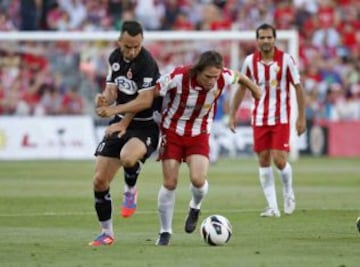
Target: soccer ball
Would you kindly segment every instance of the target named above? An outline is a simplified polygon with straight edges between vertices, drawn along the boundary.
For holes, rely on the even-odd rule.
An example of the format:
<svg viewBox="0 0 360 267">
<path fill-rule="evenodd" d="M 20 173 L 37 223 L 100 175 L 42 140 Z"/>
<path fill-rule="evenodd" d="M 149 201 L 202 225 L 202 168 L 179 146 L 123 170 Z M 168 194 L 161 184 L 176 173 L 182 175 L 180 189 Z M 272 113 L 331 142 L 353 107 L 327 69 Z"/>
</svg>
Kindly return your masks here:
<svg viewBox="0 0 360 267">
<path fill-rule="evenodd" d="M 360 216 L 359 216 L 356 221 L 356 225 L 359 232 L 360 232 Z"/>
<path fill-rule="evenodd" d="M 214 246 L 219 246 L 224 245 L 229 242 L 230 239 L 232 234 L 232 227 L 228 219 L 221 215 L 212 215 L 203 220 L 201 224 L 200 231 L 201 236 L 205 242 L 209 245 Z"/>
</svg>

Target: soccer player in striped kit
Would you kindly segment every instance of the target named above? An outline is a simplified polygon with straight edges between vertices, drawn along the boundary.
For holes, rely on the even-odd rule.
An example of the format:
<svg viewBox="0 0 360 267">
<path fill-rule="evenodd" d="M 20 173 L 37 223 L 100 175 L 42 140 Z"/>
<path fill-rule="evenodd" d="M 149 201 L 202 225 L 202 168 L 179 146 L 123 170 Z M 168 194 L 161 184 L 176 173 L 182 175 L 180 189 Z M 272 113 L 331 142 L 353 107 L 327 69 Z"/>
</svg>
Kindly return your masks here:
<svg viewBox="0 0 360 267">
<path fill-rule="evenodd" d="M 223 67 L 223 58 L 217 51 L 206 51 L 200 55 L 199 59 L 194 65 L 177 67 L 171 72 L 160 77 L 156 85 L 156 90 L 163 99 L 163 106 L 160 117 L 161 143 L 159 150 L 159 158 L 162 162 L 163 182 L 158 194 L 158 207 L 160 223 L 160 232 L 156 244 L 160 246 L 165 246 L 169 245 L 172 233 L 172 224 L 175 202 L 175 192 L 178 180 L 180 166 L 182 162 L 186 163 L 189 169 L 191 198 L 187 217 L 185 223 L 185 232 L 191 233 L 195 230 L 199 217 L 201 204 L 208 190 L 207 174 L 209 165 L 209 135 L 216 108 L 216 101 L 228 86 L 234 84 L 241 84 L 250 90 L 255 99 L 260 99 L 260 89 L 248 78 L 238 72 Z"/>
<path fill-rule="evenodd" d="M 293 171 L 288 159 L 290 132 L 290 90 L 294 87 L 296 96 L 298 109 L 298 113 L 295 126 L 298 135 L 304 133 L 306 129 L 304 95 L 304 90 L 301 84 L 299 72 L 294 60 L 290 55 L 279 49 L 275 46 L 276 36 L 276 29 L 272 26 L 268 24 L 262 24 L 256 30 L 257 45 L 259 50 L 245 58 L 241 72 L 255 82 L 261 89 L 262 95 L 260 100 L 255 99 L 252 114 L 252 119 L 254 146 L 254 151 L 257 153 L 259 162 L 259 178 L 268 206 L 260 215 L 263 217 L 280 217 L 280 213 L 277 201 L 274 177 L 271 165 L 272 160 L 280 174 L 283 186 L 284 214 L 292 214 L 295 209 L 295 196 L 293 188 Z M 244 88 L 239 88 L 234 95 L 230 109 L 230 115 L 229 126 L 234 132 L 236 125 L 236 112 L 246 92 Z"/>
</svg>

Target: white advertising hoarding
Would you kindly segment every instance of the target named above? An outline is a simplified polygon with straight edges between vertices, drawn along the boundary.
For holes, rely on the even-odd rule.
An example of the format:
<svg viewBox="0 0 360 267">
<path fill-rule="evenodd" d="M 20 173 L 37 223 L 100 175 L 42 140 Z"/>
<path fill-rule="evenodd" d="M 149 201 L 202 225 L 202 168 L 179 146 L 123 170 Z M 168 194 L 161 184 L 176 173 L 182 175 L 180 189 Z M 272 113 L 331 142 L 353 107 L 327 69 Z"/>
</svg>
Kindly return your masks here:
<svg viewBox="0 0 360 267">
<path fill-rule="evenodd" d="M 49 117 L 0 117 L 0 160 L 7 160 L 38 159 L 94 159 L 93 155 L 97 144 L 94 126 L 91 117 L 87 116 L 53 116 Z"/>
</svg>

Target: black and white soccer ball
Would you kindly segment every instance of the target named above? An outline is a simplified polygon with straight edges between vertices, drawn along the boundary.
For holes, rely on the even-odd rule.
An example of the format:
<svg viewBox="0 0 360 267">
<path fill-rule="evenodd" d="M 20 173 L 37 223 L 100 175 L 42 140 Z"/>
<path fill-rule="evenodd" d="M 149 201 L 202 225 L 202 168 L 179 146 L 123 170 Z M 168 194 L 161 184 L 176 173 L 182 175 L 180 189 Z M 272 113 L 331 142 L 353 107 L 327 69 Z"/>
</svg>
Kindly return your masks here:
<svg viewBox="0 0 360 267">
<path fill-rule="evenodd" d="M 221 215 L 211 215 L 202 221 L 200 229 L 200 232 L 201 236 L 206 243 L 212 246 L 220 246 L 224 245 L 229 242 L 230 239 L 232 235 L 232 227 L 230 221 L 225 217 Z"/>
<path fill-rule="evenodd" d="M 360 216 L 359 216 L 356 221 L 356 226 L 360 234 Z"/>
</svg>

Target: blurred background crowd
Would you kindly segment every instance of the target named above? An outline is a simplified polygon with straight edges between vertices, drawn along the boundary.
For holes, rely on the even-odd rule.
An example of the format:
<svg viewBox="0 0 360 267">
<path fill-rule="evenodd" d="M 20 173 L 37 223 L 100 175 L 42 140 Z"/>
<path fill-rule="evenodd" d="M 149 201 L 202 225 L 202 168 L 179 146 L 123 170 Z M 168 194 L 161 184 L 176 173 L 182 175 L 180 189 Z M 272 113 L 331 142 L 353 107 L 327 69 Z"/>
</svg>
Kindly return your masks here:
<svg viewBox="0 0 360 267">
<path fill-rule="evenodd" d="M 271 23 L 279 30 L 297 29 L 299 33 L 300 46 L 298 63 L 306 91 L 307 115 L 309 122 L 319 119 L 336 121 L 347 120 L 360 120 L 360 0 L 258 0 L 97 0 L 0 0 L 0 32 L 15 31 L 118 31 L 123 21 L 129 19 L 136 19 L 141 21 L 147 31 L 188 31 L 247 30 L 254 31 L 258 25 L 264 22 Z M 93 110 L 93 96 L 103 89 L 107 70 L 107 58 L 116 43 L 100 40 L 96 42 L 42 42 L 34 41 L 0 42 L 0 115 L 40 115 L 91 114 L 95 117 Z M 178 64 L 184 57 L 191 62 L 193 46 L 176 46 L 170 43 L 154 42 L 146 45 L 153 53 L 163 71 L 171 64 Z M 239 42 L 241 54 L 240 63 L 247 54 L 255 50 L 255 42 Z M 249 115 L 245 104 L 239 114 L 239 120 Z M 188 50 L 179 54 L 180 49 Z M 198 53 L 202 47 L 197 47 Z"/>
</svg>

